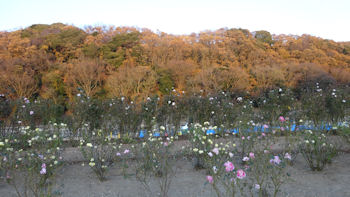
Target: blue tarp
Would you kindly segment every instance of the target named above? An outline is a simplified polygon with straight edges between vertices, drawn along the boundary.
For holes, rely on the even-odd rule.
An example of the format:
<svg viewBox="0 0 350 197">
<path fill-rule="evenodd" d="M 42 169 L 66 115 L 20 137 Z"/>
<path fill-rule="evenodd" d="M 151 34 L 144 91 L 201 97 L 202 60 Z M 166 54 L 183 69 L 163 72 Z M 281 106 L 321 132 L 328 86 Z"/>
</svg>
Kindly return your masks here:
<svg viewBox="0 0 350 197">
<path fill-rule="evenodd" d="M 239 129 L 237 128 L 235 128 L 231 130 L 231 132 L 237 134 L 239 131 Z"/>
<path fill-rule="evenodd" d="M 319 130 L 317 129 L 330 131 L 333 127 L 332 126 L 327 124 L 316 127 L 308 125 L 298 125 L 294 124 L 290 126 L 290 131 L 307 130 Z M 268 132 L 274 129 L 278 129 L 282 128 L 279 126 L 275 126 L 267 128 L 265 128 L 262 126 L 254 126 L 254 127 L 244 130 L 237 128 L 235 128 L 228 130 L 225 131 L 237 134 L 240 130 L 244 132 Z M 210 135 L 215 134 L 223 130 L 219 128 L 216 130 L 212 129 L 208 129 L 205 131 L 207 135 Z M 187 125 L 181 127 L 180 131 L 182 135 L 188 133 L 188 129 Z M 139 134 L 139 138 L 144 138 L 146 132 L 145 130 L 141 130 Z M 160 137 L 162 135 L 158 132 L 152 134 L 156 137 Z M 172 131 L 166 133 L 173 135 L 175 131 L 171 130 Z M 113 131 L 113 134 L 117 133 L 119 131 Z M 289 127 L 285 127 L 288 129 L 289 131 Z"/>
<path fill-rule="evenodd" d="M 140 139 L 141 138 L 144 138 L 144 130 L 141 130 L 139 134 Z"/>
<path fill-rule="evenodd" d="M 154 134 L 155 137 L 159 137 L 160 135 L 161 134 L 157 132 L 155 133 Z"/>
<path fill-rule="evenodd" d="M 213 129 L 210 129 L 206 130 L 206 132 L 207 135 L 211 134 L 215 134 L 215 130 Z"/>
</svg>

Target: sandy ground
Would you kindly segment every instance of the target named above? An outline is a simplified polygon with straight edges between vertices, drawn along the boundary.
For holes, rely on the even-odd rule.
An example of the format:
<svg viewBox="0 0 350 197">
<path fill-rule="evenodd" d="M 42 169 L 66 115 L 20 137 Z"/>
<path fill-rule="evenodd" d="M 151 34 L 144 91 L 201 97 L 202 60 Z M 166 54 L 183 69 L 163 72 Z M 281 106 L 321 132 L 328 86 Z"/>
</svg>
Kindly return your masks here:
<svg viewBox="0 0 350 197">
<path fill-rule="evenodd" d="M 55 192 L 64 197 L 113 197 L 118 196 L 122 197 L 151 196 L 157 196 L 158 190 L 157 178 L 153 179 L 150 184 L 154 194 L 147 193 L 133 175 L 125 179 L 122 175 L 118 166 L 111 168 L 108 174 L 108 180 L 104 182 L 99 182 L 95 175 L 88 166 L 81 166 L 81 164 L 71 164 L 61 168 L 58 174 Z M 299 155 L 294 165 L 288 169 L 291 175 L 292 180 L 283 186 L 282 191 L 278 196 L 309 197 L 343 197 L 350 196 L 350 153 L 342 153 L 335 158 L 333 163 L 329 165 L 321 172 L 314 172 L 309 169 L 303 158 Z M 176 175 L 173 179 L 169 193 L 169 197 L 207 197 L 216 196 L 210 185 L 205 184 L 206 170 L 194 170 L 191 161 L 185 160 L 178 160 L 176 163 L 177 171 Z M 0 196 L 5 197 L 16 196 L 14 190 L 8 185 L 0 181 Z"/>
</svg>

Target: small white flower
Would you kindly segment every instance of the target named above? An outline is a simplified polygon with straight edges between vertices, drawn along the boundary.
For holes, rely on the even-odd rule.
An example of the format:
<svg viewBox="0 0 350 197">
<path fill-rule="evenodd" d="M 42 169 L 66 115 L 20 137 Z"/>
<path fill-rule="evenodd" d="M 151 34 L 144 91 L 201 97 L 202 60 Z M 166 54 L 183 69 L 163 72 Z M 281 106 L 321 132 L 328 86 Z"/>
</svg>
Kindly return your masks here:
<svg viewBox="0 0 350 197">
<path fill-rule="evenodd" d="M 217 171 L 217 167 L 215 166 L 213 166 L 213 171 L 216 175 Z"/>
<path fill-rule="evenodd" d="M 260 185 L 259 184 L 255 184 L 255 189 L 259 190 L 260 189 Z"/>
<path fill-rule="evenodd" d="M 245 157 L 241 160 L 245 161 L 249 161 L 249 157 Z"/>
</svg>

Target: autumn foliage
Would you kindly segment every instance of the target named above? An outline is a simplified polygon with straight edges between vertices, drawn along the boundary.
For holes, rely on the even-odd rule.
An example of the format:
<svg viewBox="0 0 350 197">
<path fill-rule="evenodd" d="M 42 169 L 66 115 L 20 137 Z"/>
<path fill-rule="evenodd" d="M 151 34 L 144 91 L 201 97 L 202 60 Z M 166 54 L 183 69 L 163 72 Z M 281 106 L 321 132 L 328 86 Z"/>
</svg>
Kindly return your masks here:
<svg viewBox="0 0 350 197">
<path fill-rule="evenodd" d="M 25 29 L 11 32 L 0 32 L 0 92 L 12 98 L 25 97 L 40 97 L 52 99 L 56 102 L 63 102 L 79 93 L 83 93 L 90 97 L 102 98 L 122 96 L 137 100 L 156 94 L 161 96 L 168 94 L 173 88 L 179 92 L 194 93 L 210 93 L 220 91 L 260 93 L 261 91 L 277 87 L 287 87 L 298 88 L 318 82 L 332 84 L 350 84 L 350 42 L 341 43 L 306 35 L 299 36 L 287 35 L 272 35 L 266 31 L 251 32 L 244 29 L 221 29 L 214 31 L 205 31 L 197 34 L 183 35 L 173 35 L 160 32 L 153 32 L 147 29 L 139 29 L 128 27 L 111 27 L 99 26 L 82 29 L 72 26 L 57 23 L 50 25 L 33 25 Z"/>
</svg>

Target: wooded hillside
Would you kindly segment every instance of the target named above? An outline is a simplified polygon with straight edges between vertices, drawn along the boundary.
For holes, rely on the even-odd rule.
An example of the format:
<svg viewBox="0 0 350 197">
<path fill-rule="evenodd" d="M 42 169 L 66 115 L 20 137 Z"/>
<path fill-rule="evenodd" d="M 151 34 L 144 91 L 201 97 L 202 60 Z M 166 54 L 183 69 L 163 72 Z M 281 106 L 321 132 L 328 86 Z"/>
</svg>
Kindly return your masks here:
<svg viewBox="0 0 350 197">
<path fill-rule="evenodd" d="M 298 36 L 288 35 L 272 35 L 266 31 L 251 32 L 244 29 L 221 29 L 214 31 L 206 31 L 196 34 L 178 36 L 159 32 L 153 32 L 147 29 L 139 29 L 128 27 L 89 27 L 82 29 L 72 26 L 57 23 L 50 25 L 33 25 L 25 29 L 11 32 L 0 32 L 0 93 L 7 95 L 12 98 L 25 97 L 39 97 L 52 99 L 56 102 L 63 102 L 79 93 L 83 93 L 90 97 L 103 98 L 119 96 L 125 96 L 131 99 L 139 100 L 155 94 L 162 95 L 168 94 L 174 87 L 178 92 L 195 93 L 208 93 L 220 91 L 259 93 L 264 90 L 277 87 L 288 87 L 299 88 L 305 86 L 313 85 L 317 82 L 327 84 L 350 84 L 350 42 L 336 42 L 307 35 Z"/>
</svg>

